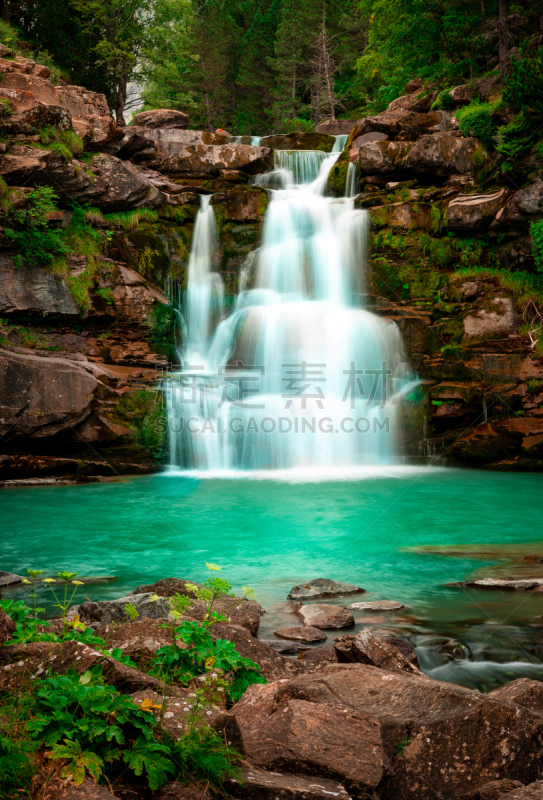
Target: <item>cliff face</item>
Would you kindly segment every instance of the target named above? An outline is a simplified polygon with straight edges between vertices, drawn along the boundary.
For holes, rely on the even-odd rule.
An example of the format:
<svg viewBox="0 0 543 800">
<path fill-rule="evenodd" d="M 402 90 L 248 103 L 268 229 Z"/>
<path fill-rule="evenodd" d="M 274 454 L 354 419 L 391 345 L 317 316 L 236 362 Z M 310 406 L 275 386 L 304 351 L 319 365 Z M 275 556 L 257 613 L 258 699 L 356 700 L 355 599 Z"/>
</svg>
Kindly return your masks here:
<svg viewBox="0 0 543 800">
<path fill-rule="evenodd" d="M 157 469 L 165 458 L 166 430 L 162 401 L 155 382 L 176 357 L 173 345 L 181 332 L 169 300 L 177 301 L 186 285 L 188 256 L 201 193 L 212 194 L 221 239 L 217 266 L 223 275 L 227 302 L 238 290 L 240 269 L 259 242 L 268 199 L 266 190 L 250 183 L 253 176 L 273 166 L 273 149 L 332 149 L 331 126 L 319 134 L 268 137 L 256 148 L 248 137 L 236 142 L 227 134 L 187 130 L 187 117 L 179 112 L 157 111 L 138 115 L 135 126 L 123 130 L 113 122 L 104 97 L 77 87 L 51 85 L 46 68 L 4 50 L 0 54 L 0 97 L 2 101 L 0 255 L 0 480 L 52 475 L 79 479 Z M 543 361 L 538 344 L 539 298 L 529 278 L 533 273 L 529 223 L 542 214 L 543 182 L 535 169 L 520 188 L 504 180 L 478 138 L 461 135 L 451 111 L 434 110 L 417 95 L 406 95 L 379 116 L 345 123 L 351 130 L 347 146 L 329 177 L 329 193 L 343 195 L 349 161 L 358 165 L 361 189 L 355 205 L 369 210 L 372 222 L 372 259 L 366 287 L 370 309 L 398 322 L 410 358 L 424 384 L 407 402 L 404 452 L 410 456 L 438 456 L 458 463 L 502 469 L 540 469 L 543 464 Z M 48 186 L 58 197 L 52 208 L 43 197 Z"/>
</svg>

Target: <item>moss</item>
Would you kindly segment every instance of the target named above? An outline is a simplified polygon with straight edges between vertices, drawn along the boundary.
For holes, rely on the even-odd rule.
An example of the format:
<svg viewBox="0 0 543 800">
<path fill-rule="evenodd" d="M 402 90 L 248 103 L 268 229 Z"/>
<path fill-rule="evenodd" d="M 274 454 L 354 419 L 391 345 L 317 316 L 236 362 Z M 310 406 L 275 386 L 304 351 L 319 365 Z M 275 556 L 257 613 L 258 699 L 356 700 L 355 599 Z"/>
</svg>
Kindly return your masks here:
<svg viewBox="0 0 543 800">
<path fill-rule="evenodd" d="M 136 392 L 125 392 L 117 406 L 113 421 L 123 424 L 129 424 L 133 429 L 137 446 L 145 455 L 156 463 L 165 463 L 167 448 L 167 422 L 162 395 L 160 391 L 141 390 Z"/>
<path fill-rule="evenodd" d="M 9 99 L 5 98 L 0 98 L 0 117 L 7 117 L 13 114 L 13 107 Z"/>
</svg>

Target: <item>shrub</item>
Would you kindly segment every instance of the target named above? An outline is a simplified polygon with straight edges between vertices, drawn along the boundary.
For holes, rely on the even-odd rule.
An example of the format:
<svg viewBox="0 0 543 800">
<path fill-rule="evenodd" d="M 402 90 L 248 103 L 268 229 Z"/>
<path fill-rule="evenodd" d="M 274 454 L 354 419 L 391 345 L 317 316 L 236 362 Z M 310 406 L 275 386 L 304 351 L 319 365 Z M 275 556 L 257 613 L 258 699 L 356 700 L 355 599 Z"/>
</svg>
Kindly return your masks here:
<svg viewBox="0 0 543 800">
<path fill-rule="evenodd" d="M 526 111 L 532 114 L 539 115 L 543 114 L 543 54 L 540 48 L 530 53 L 525 45 L 521 50 L 521 56 L 517 59 L 512 59 L 510 75 L 505 79 L 505 89 L 503 95 L 504 102 L 517 112 Z"/>
<path fill-rule="evenodd" d="M 5 235 L 20 249 L 19 261 L 23 260 L 43 265 L 49 265 L 57 258 L 70 252 L 70 248 L 65 243 L 62 231 L 48 229 L 48 223 L 49 215 L 57 210 L 56 202 L 57 196 L 50 187 L 41 187 L 32 191 L 27 197 L 24 207 L 13 212 L 11 217 L 15 223 L 15 228 L 5 228 Z"/>
<path fill-rule="evenodd" d="M 497 126 L 492 115 L 501 106 L 501 101 L 497 101 L 493 103 L 483 103 L 475 101 L 455 112 L 458 121 L 460 130 L 463 136 L 474 136 L 481 139 L 487 148 L 491 148 L 495 147 L 495 141 Z"/>
</svg>

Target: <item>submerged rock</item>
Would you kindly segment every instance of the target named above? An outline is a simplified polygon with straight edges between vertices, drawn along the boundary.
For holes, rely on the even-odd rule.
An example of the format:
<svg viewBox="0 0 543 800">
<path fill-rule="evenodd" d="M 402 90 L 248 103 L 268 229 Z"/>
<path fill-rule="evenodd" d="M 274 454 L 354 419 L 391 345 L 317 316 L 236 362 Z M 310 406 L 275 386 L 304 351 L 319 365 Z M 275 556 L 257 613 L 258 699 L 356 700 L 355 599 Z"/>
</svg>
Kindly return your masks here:
<svg viewBox="0 0 543 800">
<path fill-rule="evenodd" d="M 351 604 L 350 607 L 359 610 L 367 610 L 385 612 L 398 610 L 404 607 L 402 603 L 395 601 L 382 601 L 374 601 L 355 603 Z"/>
<path fill-rule="evenodd" d="M 297 641 L 288 641 L 260 639 L 261 642 L 281 654 L 287 655 L 288 654 L 296 654 L 301 652 L 305 652 L 311 649 L 309 646 Z"/>
<path fill-rule="evenodd" d="M 273 632 L 278 637 L 286 639 L 312 643 L 315 642 L 324 641 L 328 638 L 321 630 L 315 627 L 305 626 L 295 626 L 279 629 Z"/>
<path fill-rule="evenodd" d="M 365 593 L 364 589 L 353 584 L 324 578 L 319 578 L 306 583 L 297 585 L 291 589 L 287 597 L 288 600 L 302 601 L 312 599 L 322 599 L 330 597 L 338 597 L 351 594 L 356 594 Z"/>
<path fill-rule="evenodd" d="M 489 578 L 474 579 L 451 583 L 445 585 L 457 587 L 467 587 L 496 590 L 526 591 L 543 592 L 543 576 L 542 578 L 526 579 L 522 579 L 518 580 L 514 579 L 509 580 L 505 579 Z"/>
<path fill-rule="evenodd" d="M 312 604 L 298 607 L 295 612 L 303 619 L 306 626 L 322 629 L 336 629 L 350 627 L 355 624 L 354 618 L 351 612 L 342 606 L 335 606 L 320 604 Z"/>
</svg>

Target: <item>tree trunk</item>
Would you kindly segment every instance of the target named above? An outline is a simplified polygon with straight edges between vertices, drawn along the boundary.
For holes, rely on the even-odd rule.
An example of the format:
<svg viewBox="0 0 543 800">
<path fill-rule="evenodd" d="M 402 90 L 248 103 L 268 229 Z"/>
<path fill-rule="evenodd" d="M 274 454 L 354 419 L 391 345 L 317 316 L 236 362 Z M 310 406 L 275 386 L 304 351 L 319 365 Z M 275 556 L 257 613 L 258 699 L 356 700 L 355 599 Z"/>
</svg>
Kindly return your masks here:
<svg viewBox="0 0 543 800">
<path fill-rule="evenodd" d="M 204 83 L 204 101 L 206 112 L 206 117 L 208 129 L 211 133 L 214 133 L 215 129 L 213 122 L 211 103 L 210 98 L 210 94 L 208 84 L 206 76 L 206 63 L 205 58 L 203 54 L 201 54 L 201 63 L 203 68 L 204 74 L 203 85 Z"/>
<path fill-rule="evenodd" d="M 126 123 L 124 114 L 127 96 L 127 77 L 123 76 L 119 81 L 119 82 L 115 99 L 115 112 L 117 124 L 122 127 L 126 127 Z"/>
<path fill-rule="evenodd" d="M 11 15 L 11 5 L 10 0 L 3 0 L 2 9 L 2 18 L 5 22 L 10 23 Z"/>
<path fill-rule="evenodd" d="M 293 120 L 296 116 L 296 65 L 295 63 L 293 70 L 292 86 L 291 95 L 292 104 L 291 109 L 291 117 Z"/>
<path fill-rule="evenodd" d="M 499 65 L 501 76 L 504 77 L 507 71 L 508 61 L 507 21 L 507 0 L 499 0 L 499 14 L 498 25 L 499 47 Z"/>
</svg>

